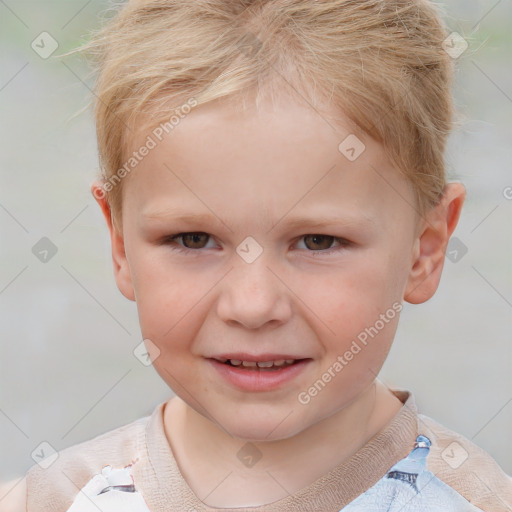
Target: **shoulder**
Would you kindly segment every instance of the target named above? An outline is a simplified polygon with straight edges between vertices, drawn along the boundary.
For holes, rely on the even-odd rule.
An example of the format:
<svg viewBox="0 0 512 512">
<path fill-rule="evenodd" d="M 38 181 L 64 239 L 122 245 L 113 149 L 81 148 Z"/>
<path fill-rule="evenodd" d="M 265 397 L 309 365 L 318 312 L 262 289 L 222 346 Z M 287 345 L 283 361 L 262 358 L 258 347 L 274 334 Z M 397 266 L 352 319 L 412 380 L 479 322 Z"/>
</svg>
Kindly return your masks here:
<svg viewBox="0 0 512 512">
<path fill-rule="evenodd" d="M 418 414 L 418 432 L 428 437 L 431 442 L 430 452 L 427 458 L 427 469 L 472 504 L 484 511 L 498 512 L 512 510 L 512 477 L 506 474 L 491 455 L 467 438 L 447 428 L 426 415 Z"/>
<path fill-rule="evenodd" d="M 4 484 L 0 484 L 0 512 L 17 512 L 26 511 L 26 477 L 21 478 Z"/>
<path fill-rule="evenodd" d="M 93 476 L 101 472 L 102 468 L 108 465 L 122 467 L 132 464 L 138 460 L 145 457 L 145 429 L 151 416 L 145 416 L 125 425 L 112 430 L 81 443 L 66 448 L 32 466 L 26 474 L 26 492 L 28 509 L 32 512 L 46 511 L 46 512 L 67 510 L 72 503 L 77 494 Z"/>
</svg>

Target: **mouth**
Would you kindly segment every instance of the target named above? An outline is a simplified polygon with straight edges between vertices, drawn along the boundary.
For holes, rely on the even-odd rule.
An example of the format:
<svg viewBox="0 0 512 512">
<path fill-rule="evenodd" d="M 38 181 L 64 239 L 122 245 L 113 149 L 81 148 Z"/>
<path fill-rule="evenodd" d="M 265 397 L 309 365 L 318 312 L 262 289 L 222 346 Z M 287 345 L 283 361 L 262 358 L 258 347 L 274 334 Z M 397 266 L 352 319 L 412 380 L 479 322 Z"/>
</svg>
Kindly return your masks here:
<svg viewBox="0 0 512 512">
<path fill-rule="evenodd" d="M 297 358 L 290 354 L 265 354 L 253 355 L 245 353 L 232 353 L 212 356 L 207 358 L 215 371 L 230 385 L 240 390 L 248 392 L 268 392 L 282 389 L 286 384 L 300 376 L 314 359 L 308 358 Z"/>
<path fill-rule="evenodd" d="M 221 358 L 212 358 L 217 362 L 243 370 L 254 371 L 277 371 L 296 364 L 306 359 L 283 359 L 263 360 L 259 361 L 249 360 Z"/>
</svg>

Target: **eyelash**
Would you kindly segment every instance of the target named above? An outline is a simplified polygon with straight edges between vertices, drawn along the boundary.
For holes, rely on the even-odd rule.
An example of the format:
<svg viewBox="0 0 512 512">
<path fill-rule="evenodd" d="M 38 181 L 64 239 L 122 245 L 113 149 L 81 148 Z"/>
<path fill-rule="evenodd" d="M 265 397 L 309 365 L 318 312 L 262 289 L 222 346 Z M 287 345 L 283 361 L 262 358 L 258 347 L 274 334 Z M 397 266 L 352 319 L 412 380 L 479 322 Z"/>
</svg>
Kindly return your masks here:
<svg viewBox="0 0 512 512">
<path fill-rule="evenodd" d="M 352 243 L 344 238 L 318 233 L 309 233 L 301 236 L 299 239 L 300 240 L 307 236 L 315 236 L 332 237 L 334 242 L 341 244 L 336 247 L 332 247 L 328 249 L 318 250 L 317 251 L 305 249 L 301 249 L 316 257 L 320 255 L 328 256 L 332 255 L 338 251 L 352 245 Z M 180 253 L 199 252 L 205 248 L 194 249 L 188 248 L 177 244 L 176 240 L 186 235 L 196 234 L 201 235 L 207 235 L 211 240 L 212 236 L 204 232 L 183 232 L 167 236 L 159 243 L 170 246 L 172 250 Z"/>
</svg>

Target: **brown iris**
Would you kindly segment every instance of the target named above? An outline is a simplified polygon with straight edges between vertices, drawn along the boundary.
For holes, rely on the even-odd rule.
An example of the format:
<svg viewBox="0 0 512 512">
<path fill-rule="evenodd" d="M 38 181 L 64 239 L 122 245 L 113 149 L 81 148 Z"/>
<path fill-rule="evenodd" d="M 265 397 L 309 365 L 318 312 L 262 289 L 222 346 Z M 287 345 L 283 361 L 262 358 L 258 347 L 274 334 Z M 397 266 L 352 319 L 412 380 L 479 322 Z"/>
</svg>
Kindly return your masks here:
<svg viewBox="0 0 512 512">
<path fill-rule="evenodd" d="M 208 241 L 209 235 L 205 233 L 197 232 L 193 233 L 188 233 L 180 235 L 180 239 L 181 237 L 185 246 L 185 247 L 193 249 L 199 249 L 204 247 Z M 201 238 L 202 236 L 205 243 L 201 245 Z M 194 244 L 199 244 L 199 247 Z M 190 242 L 193 245 L 189 245 Z"/>
<path fill-rule="evenodd" d="M 321 235 L 313 234 L 311 235 L 305 235 L 304 237 L 305 245 L 310 249 L 314 249 L 309 246 L 307 240 L 311 241 L 317 245 L 316 249 L 329 249 L 335 237 L 328 235 Z"/>
</svg>

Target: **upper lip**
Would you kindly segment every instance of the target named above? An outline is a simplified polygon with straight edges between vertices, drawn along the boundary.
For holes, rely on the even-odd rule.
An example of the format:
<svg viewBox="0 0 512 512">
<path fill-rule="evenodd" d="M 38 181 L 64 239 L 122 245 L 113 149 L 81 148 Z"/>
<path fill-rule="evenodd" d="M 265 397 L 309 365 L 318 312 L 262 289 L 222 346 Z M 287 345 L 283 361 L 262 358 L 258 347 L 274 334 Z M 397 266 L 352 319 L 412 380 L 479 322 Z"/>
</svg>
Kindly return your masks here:
<svg viewBox="0 0 512 512">
<path fill-rule="evenodd" d="M 280 354 L 270 353 L 265 353 L 256 355 L 245 353 L 229 353 L 221 354 L 210 356 L 210 358 L 215 359 L 222 359 L 237 360 L 253 362 L 277 361 L 282 360 L 292 360 L 306 359 L 302 357 L 298 357 L 294 355 L 279 353 Z"/>
</svg>

